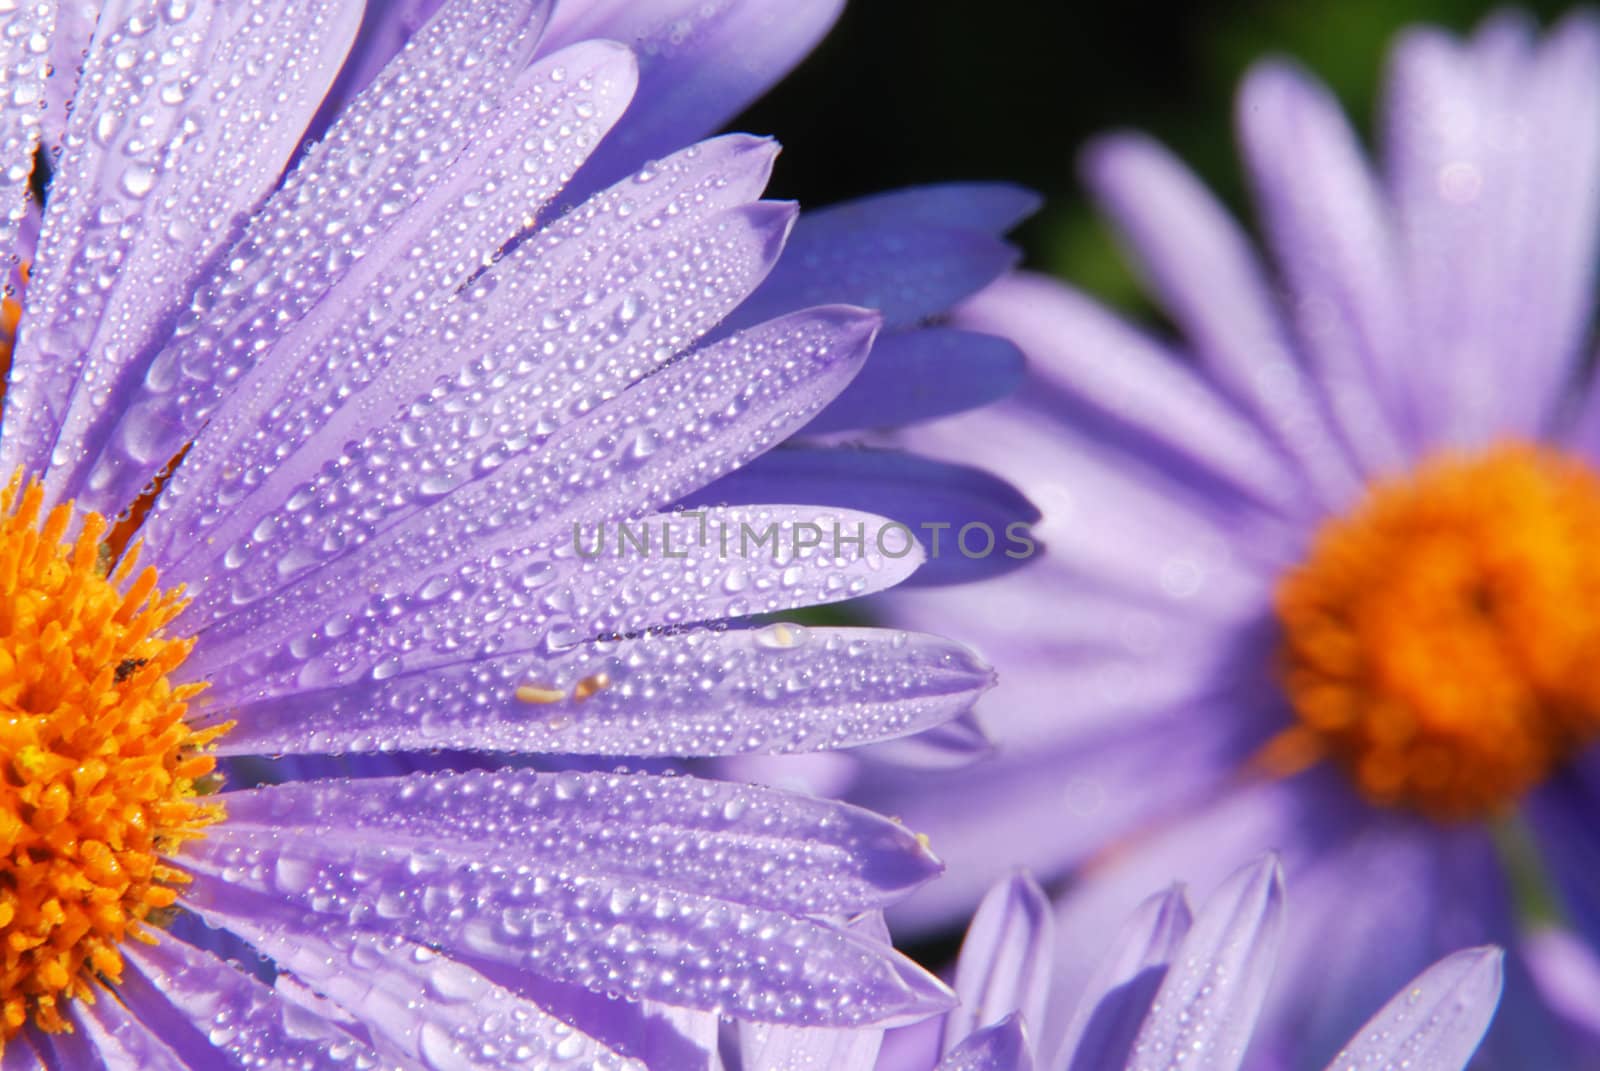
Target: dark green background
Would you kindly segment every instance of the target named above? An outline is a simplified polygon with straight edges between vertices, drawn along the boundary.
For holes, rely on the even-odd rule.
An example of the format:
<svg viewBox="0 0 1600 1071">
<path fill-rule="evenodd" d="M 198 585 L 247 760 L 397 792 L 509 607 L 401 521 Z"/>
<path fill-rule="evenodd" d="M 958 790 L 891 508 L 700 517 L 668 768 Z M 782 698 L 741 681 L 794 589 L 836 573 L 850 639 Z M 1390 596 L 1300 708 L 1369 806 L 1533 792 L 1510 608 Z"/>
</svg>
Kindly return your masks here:
<svg viewBox="0 0 1600 1071">
<path fill-rule="evenodd" d="M 1047 2 L 1035 0 L 853 0 L 832 35 L 789 79 L 737 121 L 735 128 L 774 134 L 786 145 L 770 192 L 814 206 L 899 185 L 955 179 L 1006 178 L 1046 194 L 1046 208 L 1018 232 L 1031 266 L 1055 272 L 1114 299 L 1132 300 L 1132 282 L 1078 190 L 1074 157 L 1087 135 L 1115 127 L 1141 127 L 1169 143 L 1232 203 L 1242 202 L 1230 124 L 1232 90 L 1251 61 L 1269 53 L 1293 55 L 1331 85 L 1363 128 L 1373 111 L 1386 42 L 1408 23 L 1427 21 L 1464 31 L 1503 5 L 1473 0 L 1324 0 L 1180 4 Z M 1561 3 L 1519 4 L 1548 22 L 1571 6 Z"/>
</svg>

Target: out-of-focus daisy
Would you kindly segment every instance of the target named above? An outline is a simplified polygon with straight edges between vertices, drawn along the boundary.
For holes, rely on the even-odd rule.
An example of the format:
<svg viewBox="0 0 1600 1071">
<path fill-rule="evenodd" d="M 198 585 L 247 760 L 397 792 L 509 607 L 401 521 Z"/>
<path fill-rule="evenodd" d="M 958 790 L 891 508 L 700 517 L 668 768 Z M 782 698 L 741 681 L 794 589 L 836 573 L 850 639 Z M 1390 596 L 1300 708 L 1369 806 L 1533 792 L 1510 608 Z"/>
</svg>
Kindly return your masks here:
<svg viewBox="0 0 1600 1071">
<path fill-rule="evenodd" d="M 952 873 L 906 906 L 906 925 L 948 921 L 972 905 L 990 881 L 1020 862 L 1053 882 L 1077 867 L 1086 880 L 1061 911 L 1070 934 L 1092 943 L 1129 894 L 1169 875 L 1214 882 L 1223 860 L 1276 846 L 1295 883 L 1299 907 L 1266 1030 L 1285 1051 L 1315 1053 L 1348 1034 L 1359 995 L 1392 988 L 1448 948 L 1515 938 L 1514 888 L 1529 861 L 1504 865 L 1498 847 L 1536 843 L 1577 921 L 1599 940 L 1600 755 L 1600 394 L 1589 368 L 1600 175 L 1600 29 L 1582 14 L 1541 40 L 1521 17 L 1496 18 L 1465 42 L 1422 28 L 1398 44 L 1379 121 L 1382 166 L 1374 169 L 1330 94 L 1293 66 L 1269 61 L 1248 76 L 1236 114 L 1271 266 L 1202 185 L 1162 148 L 1135 134 L 1106 137 L 1086 153 L 1086 175 L 1159 297 L 1177 335 L 1134 325 L 1071 289 L 1025 275 L 995 285 L 956 320 L 979 330 L 1008 318 L 1033 367 L 1016 400 L 912 434 L 910 442 L 1002 470 L 1043 509 L 1044 560 L 1010 578 L 968 588 L 889 599 L 897 624 L 960 623 L 1006 682 L 981 713 L 1001 752 L 997 761 L 938 778 L 876 778 L 855 796 L 928 830 Z M 1509 1045 L 1512 1066 L 1563 1066 L 1532 989 L 1513 958 L 1506 1007 L 1489 1045 Z"/>
<path fill-rule="evenodd" d="M 758 505 L 655 514 L 762 453 L 821 414 L 858 371 L 882 317 L 845 304 L 814 307 L 805 264 L 780 259 L 796 211 L 759 198 L 775 148 L 745 135 L 688 144 L 735 112 L 807 50 L 838 12 L 834 3 L 455 2 L 393 39 L 365 31 L 321 141 L 302 143 L 362 21 L 359 5 L 330 1 L 108 3 L 94 28 L 63 130 L 41 121 L 56 8 L 42 0 L 1 0 L 4 248 L 20 249 L 0 450 L 0 1008 L 5 1068 L 536 1067 L 676 1063 L 697 1051 L 715 1017 L 838 1026 L 914 1017 L 946 1005 L 944 989 L 856 922 L 933 874 L 938 864 L 904 827 L 844 805 L 683 777 L 514 769 L 228 787 L 249 757 L 476 752 L 648 759 L 844 747 L 934 726 L 964 711 L 990 675 L 964 648 L 929 636 L 867 629 L 727 628 L 727 620 L 863 594 L 902 579 L 917 561 L 797 539 L 800 528 L 877 522 L 848 510 Z M 809 227 L 810 258 L 835 286 L 846 263 L 856 290 L 952 301 L 1005 268 L 993 261 L 934 291 L 859 226 Z M 1027 200 L 1010 190 L 961 186 L 899 195 L 968 213 L 943 229 L 946 269 L 962 244 L 986 247 Z M 628 521 L 656 552 L 587 554 L 574 532 L 610 534 Z M 715 533 L 750 526 L 777 546 L 730 556 Z M 41 144 L 52 170 L 42 221 L 28 192 Z"/>
<path fill-rule="evenodd" d="M 1230 876 L 1194 916 L 1180 887 L 1149 898 L 1116 933 L 1106 956 L 1092 972 L 1076 1006 L 1056 1002 L 1050 992 L 1053 960 L 1075 953 L 1058 945 L 1046 897 L 1030 877 L 1020 874 L 991 888 L 971 923 L 957 966 L 955 988 L 962 1004 L 944 1017 L 888 1035 L 876 1030 L 853 1031 L 849 1050 L 824 1032 L 762 1026 L 741 1026 L 729 1065 L 743 1071 L 824 1066 L 836 1071 L 1019 1071 L 1236 1071 L 1251 1048 L 1253 1028 L 1268 993 L 1283 929 L 1284 895 L 1277 861 L 1269 857 Z M 1405 1068 L 1409 1071 L 1461 1071 L 1470 1060 L 1494 1014 L 1502 985 L 1502 951 L 1488 946 L 1456 952 L 1432 965 L 1392 996 L 1327 1064 L 1328 1071 Z"/>
</svg>

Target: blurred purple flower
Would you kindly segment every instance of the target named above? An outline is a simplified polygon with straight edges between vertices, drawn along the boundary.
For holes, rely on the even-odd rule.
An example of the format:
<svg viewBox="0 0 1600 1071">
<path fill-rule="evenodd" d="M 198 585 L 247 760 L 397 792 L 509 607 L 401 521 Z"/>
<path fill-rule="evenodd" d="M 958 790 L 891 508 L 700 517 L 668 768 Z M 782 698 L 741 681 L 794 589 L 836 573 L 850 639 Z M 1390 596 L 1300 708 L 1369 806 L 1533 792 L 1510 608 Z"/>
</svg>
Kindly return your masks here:
<svg viewBox="0 0 1600 1071">
<path fill-rule="evenodd" d="M 1114 935 L 1107 953 L 1075 1000 L 1051 989 L 1052 962 L 1074 950 L 1057 947 L 1048 901 L 1031 878 L 1019 874 L 989 890 L 972 922 L 956 968 L 955 990 L 963 1003 L 943 1018 L 891 1033 L 880 1051 L 859 1040 L 875 1031 L 857 1030 L 857 1050 L 848 1055 L 825 1047 L 829 1041 L 817 1031 L 785 1030 L 784 1062 L 773 1059 L 775 1048 L 745 1043 L 732 1046 L 739 1059 L 728 1064 L 737 1071 L 767 1071 L 781 1067 L 827 1067 L 834 1071 L 1017 1071 L 1233 1071 L 1242 1064 L 1269 985 L 1282 935 L 1284 896 L 1278 862 L 1270 857 L 1233 873 L 1193 916 L 1180 886 L 1148 899 Z M 1490 947 L 1455 952 L 1431 966 L 1388 1000 L 1329 1062 L 1327 1070 L 1404 1068 L 1408 1071 L 1461 1071 L 1475 1051 L 1495 1012 L 1502 985 L 1502 952 Z M 811 1062 L 796 1058 L 809 1038 Z"/>
<path fill-rule="evenodd" d="M 953 922 L 1008 868 L 1022 863 L 1051 882 L 1085 867 L 1059 915 L 1070 945 L 1096 948 L 1127 897 L 1170 875 L 1214 883 L 1227 858 L 1281 849 L 1300 904 L 1264 1032 L 1281 1052 L 1303 1054 L 1349 1033 L 1348 1014 L 1452 947 L 1493 942 L 1512 948 L 1506 1009 L 1485 1048 L 1513 1066 L 1569 1066 L 1594 1047 L 1558 1030 L 1519 958 L 1511 874 L 1530 872 L 1528 859 L 1505 866 L 1499 848 L 1532 839 L 1578 929 L 1600 942 L 1600 571 L 1600 394 L 1589 363 L 1600 192 L 1600 28 L 1582 13 L 1541 40 L 1521 16 L 1496 17 L 1467 42 L 1419 28 L 1398 43 L 1379 124 L 1382 168 L 1375 170 L 1330 93 L 1291 65 L 1268 61 L 1249 74 L 1238 100 L 1237 125 L 1272 267 L 1199 181 L 1149 138 L 1120 133 L 1090 147 L 1084 170 L 1180 337 L 1137 326 L 1070 288 L 1022 274 L 998 283 L 958 312 L 953 327 L 1006 331 L 1031 358 L 1028 383 L 1009 401 L 906 434 L 911 446 L 1005 472 L 1044 511 L 1042 561 L 1010 577 L 959 589 L 889 596 L 888 618 L 900 626 L 956 628 L 997 666 L 1002 684 L 979 713 L 999 752 L 995 761 L 935 775 L 874 769 L 850 797 L 928 831 L 950 874 L 889 916 L 912 928 Z"/>
<path fill-rule="evenodd" d="M 732 561 L 693 537 L 703 524 L 797 527 L 878 520 L 840 507 L 725 504 L 699 516 L 670 508 L 827 414 L 848 426 L 849 385 L 885 322 L 902 351 L 1020 364 L 1009 342 L 922 325 L 1015 260 L 997 235 L 1032 205 L 1029 195 L 994 185 L 905 190 L 871 213 L 845 206 L 797 223 L 794 206 L 759 200 L 776 147 L 740 134 L 698 142 L 799 60 L 837 16 L 837 2 L 510 1 L 401 6 L 390 34 L 350 3 L 183 0 L 106 5 L 80 69 L 49 71 L 54 4 L 3 0 L 0 246 L 31 259 L 6 389 L 0 471 L 33 480 L 88 550 L 77 559 L 31 531 L 0 552 L 12 564 L 1 621 L 47 653 L 82 644 L 80 693 L 181 715 L 179 743 L 155 759 L 169 796 L 60 735 L 58 712 L 0 648 L 10 729 L 40 741 L 6 760 L 4 1068 L 269 1066 L 673 1066 L 696 1059 L 715 1018 L 838 1026 L 916 1018 L 947 1006 L 946 990 L 854 920 L 930 878 L 939 865 L 904 827 L 845 805 L 679 776 L 521 769 L 303 781 L 209 794 L 193 750 L 204 745 L 238 782 L 252 756 L 393 756 L 399 769 L 442 750 L 613 762 L 843 748 L 934 727 L 966 711 L 991 672 L 956 643 L 889 629 L 728 628 L 728 620 L 858 596 L 903 580 L 920 558 L 789 550 Z M 155 942 L 123 941 L 86 957 L 73 927 L 101 908 L 45 899 L 31 866 L 104 879 L 156 866 L 152 898 L 105 909 Z M 591 559 L 574 551 L 572 531 L 641 517 L 672 534 L 672 553 Z M 137 524 L 138 560 L 189 601 L 179 609 L 95 564 Z M 157 857 L 115 843 L 78 857 L 51 829 L 100 830 L 109 813 L 152 831 Z M 39 591 L 76 606 L 110 586 L 119 615 L 65 634 L 36 614 Z M 27 191 L 36 146 L 53 165 L 42 221 Z M 198 831 L 150 816 L 219 803 Z M 170 639 L 125 626 L 169 605 Z M 65 127 L 37 109 L 77 82 Z M 40 1030 L 38 1008 L 57 995 L 68 1033 Z M 90 510 L 123 521 L 103 546 Z"/>
</svg>

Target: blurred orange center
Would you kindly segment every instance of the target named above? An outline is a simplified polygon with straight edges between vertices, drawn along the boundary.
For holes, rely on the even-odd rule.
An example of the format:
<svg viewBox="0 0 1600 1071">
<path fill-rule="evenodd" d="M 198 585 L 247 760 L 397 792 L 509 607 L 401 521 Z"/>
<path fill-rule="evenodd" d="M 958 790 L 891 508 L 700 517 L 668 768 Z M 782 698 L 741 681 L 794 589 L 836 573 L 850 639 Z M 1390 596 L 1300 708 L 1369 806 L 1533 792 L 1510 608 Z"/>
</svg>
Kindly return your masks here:
<svg viewBox="0 0 1600 1071">
<path fill-rule="evenodd" d="M 1600 735 L 1600 478 L 1579 462 L 1549 450 L 1510 444 L 1473 457 L 1432 460 L 1404 479 L 1377 484 L 1350 514 L 1325 523 L 1307 560 L 1279 583 L 1275 607 L 1283 631 L 1285 685 L 1299 722 L 1269 745 L 1265 761 L 1282 772 L 1324 757 L 1343 765 L 1365 797 L 1379 804 L 1409 807 L 1442 821 L 1493 815 L 1547 777 L 1565 758 Z"/>
<path fill-rule="evenodd" d="M 126 937 L 146 938 L 151 914 L 173 903 L 184 875 L 160 859 L 223 815 L 220 805 L 199 795 L 214 761 L 200 749 L 224 729 L 194 732 L 184 723 L 186 705 L 199 686 L 175 687 L 168 680 L 192 644 L 160 634 L 183 605 L 178 593 L 160 593 L 153 568 L 135 574 L 133 553 L 107 576 L 102 541 L 108 526 L 99 515 L 85 515 L 76 540 L 65 539 L 74 517 L 70 506 L 58 507 L 39 525 L 43 493 L 14 477 L 0 496 L 0 1017 L 0 1052 L 28 1020 L 47 1032 L 66 1029 L 62 1003 L 73 996 L 92 1000 L 95 979 L 118 982 L 123 965 L 119 945 Z"/>
</svg>

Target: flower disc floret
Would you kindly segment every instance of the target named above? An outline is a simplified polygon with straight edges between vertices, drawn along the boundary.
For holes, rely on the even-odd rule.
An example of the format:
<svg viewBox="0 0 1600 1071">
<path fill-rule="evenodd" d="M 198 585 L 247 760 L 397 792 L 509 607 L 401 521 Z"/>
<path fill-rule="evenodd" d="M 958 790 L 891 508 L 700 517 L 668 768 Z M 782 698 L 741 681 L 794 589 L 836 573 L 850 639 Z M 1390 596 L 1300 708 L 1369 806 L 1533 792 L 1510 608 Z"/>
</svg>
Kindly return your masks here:
<svg viewBox="0 0 1600 1071">
<path fill-rule="evenodd" d="M 203 750 L 226 726 L 195 732 L 185 722 L 186 707 L 201 685 L 174 686 L 169 679 L 190 650 L 192 640 L 167 637 L 163 631 L 183 606 L 180 592 L 160 592 L 155 569 L 136 570 L 136 548 L 108 571 L 107 522 L 95 513 L 80 517 L 76 538 L 68 538 L 75 511 L 65 504 L 50 511 L 40 526 L 43 491 L 14 477 L 0 499 L 0 792 L 0 1038 L 11 1038 L 29 1021 L 47 1032 L 66 1029 L 63 1005 L 70 998 L 92 999 L 95 982 L 120 980 L 124 939 L 149 939 L 148 929 L 175 900 L 185 875 L 163 859 L 222 815 L 222 806 L 205 795 L 215 760 Z"/>
</svg>

